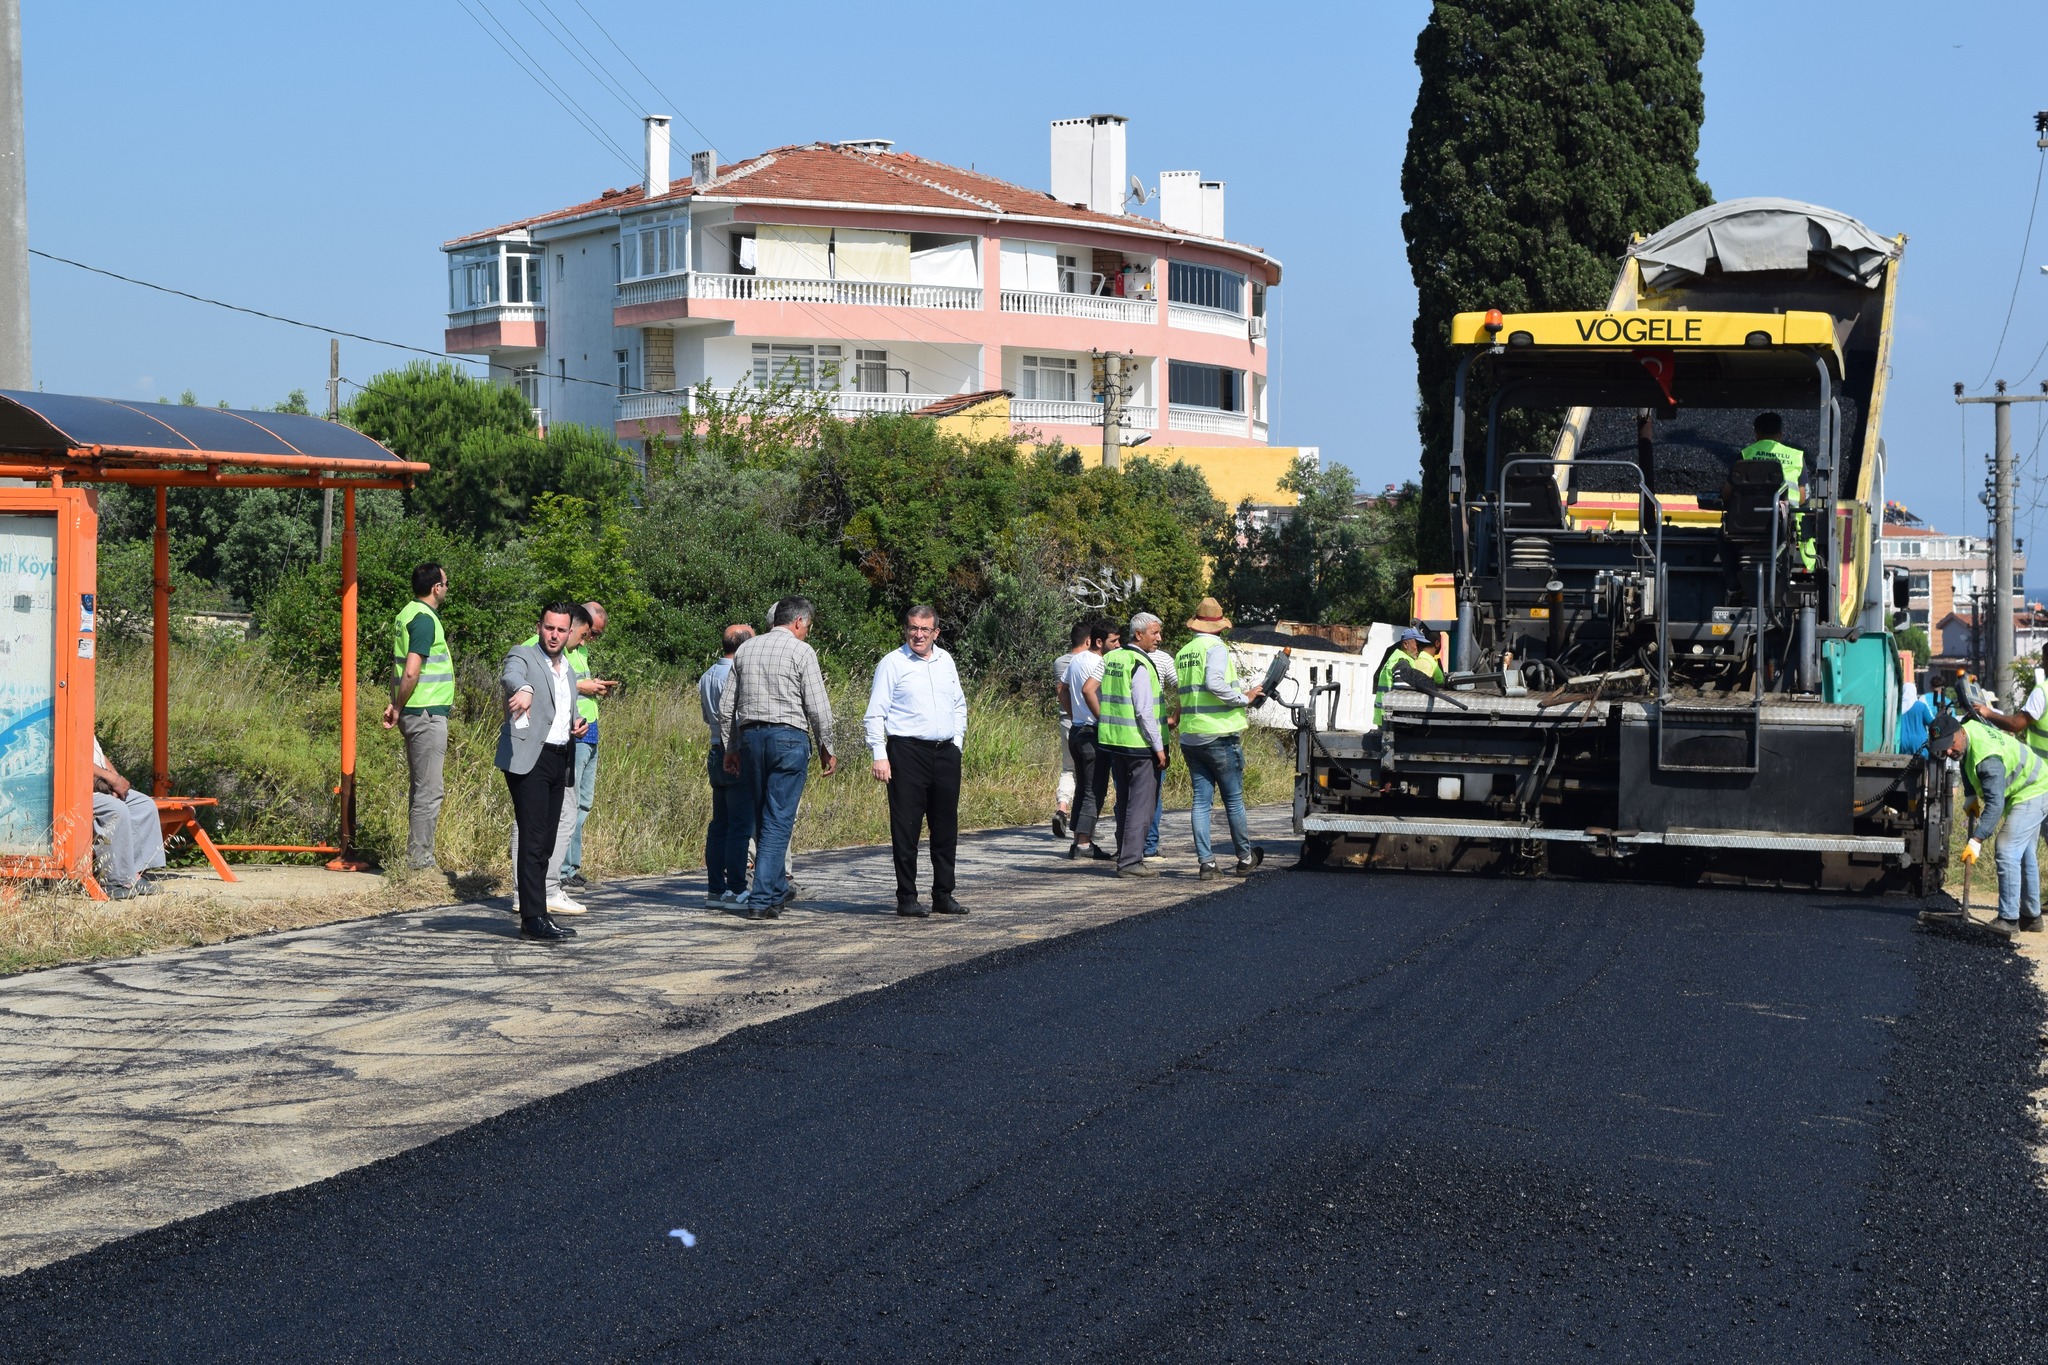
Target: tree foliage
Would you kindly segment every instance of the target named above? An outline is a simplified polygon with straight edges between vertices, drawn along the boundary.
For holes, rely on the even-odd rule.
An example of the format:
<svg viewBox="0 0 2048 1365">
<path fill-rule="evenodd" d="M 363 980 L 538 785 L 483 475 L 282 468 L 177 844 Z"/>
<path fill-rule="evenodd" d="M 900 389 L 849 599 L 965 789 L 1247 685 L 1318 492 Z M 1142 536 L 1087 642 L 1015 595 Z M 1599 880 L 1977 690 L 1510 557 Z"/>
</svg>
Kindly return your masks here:
<svg viewBox="0 0 2048 1365">
<path fill-rule="evenodd" d="M 1256 529 L 1236 522 L 1222 529 L 1213 542 L 1213 592 L 1234 616 L 1247 622 L 1279 619 L 1357 624 L 1379 621 L 1406 623 L 1411 613 L 1419 492 L 1413 483 L 1379 498 L 1359 499 L 1352 473 L 1340 467 L 1321 468 L 1300 459 L 1281 484 L 1299 498 L 1292 518 Z"/>
<path fill-rule="evenodd" d="M 1610 295 L 1619 259 L 1633 234 L 1654 231 L 1712 201 L 1697 173 L 1697 148 L 1704 103 L 1698 66 L 1704 42 L 1689 0 L 1438 0 L 1416 46 L 1421 82 L 1402 169 L 1403 228 L 1419 302 L 1415 327 L 1422 450 L 1420 558 L 1427 569 L 1449 568 L 1448 473 L 1454 362 L 1447 333 L 1454 313 L 1479 309 L 1532 311 L 1600 308 Z M 1468 452 L 1484 437 L 1477 423 L 1468 430 Z"/>
</svg>

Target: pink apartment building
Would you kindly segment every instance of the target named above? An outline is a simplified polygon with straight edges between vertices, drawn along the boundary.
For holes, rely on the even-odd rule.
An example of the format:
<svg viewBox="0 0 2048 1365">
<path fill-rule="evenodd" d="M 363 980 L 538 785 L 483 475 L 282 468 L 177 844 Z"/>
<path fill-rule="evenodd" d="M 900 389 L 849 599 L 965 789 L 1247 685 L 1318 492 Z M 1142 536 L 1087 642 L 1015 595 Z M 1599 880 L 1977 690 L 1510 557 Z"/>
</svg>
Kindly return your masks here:
<svg viewBox="0 0 2048 1365">
<path fill-rule="evenodd" d="M 451 279 L 446 349 L 489 358 L 498 381 L 520 386 L 541 419 L 611 427 L 629 443 L 689 420 L 694 389 L 780 382 L 818 391 L 838 414 L 916 410 L 953 395 L 1008 390 L 1014 427 L 1098 451 L 1102 443 L 1098 353 L 1118 353 L 1126 389 L 1123 440 L 1149 437 L 1152 448 L 1265 448 L 1269 421 L 1267 302 L 1282 268 L 1268 253 L 1224 238 L 1224 186 L 1187 171 L 1159 175 L 1156 219 L 1132 214 L 1123 117 L 1100 115 L 1051 124 L 1050 193 L 895 151 L 887 140 L 801 144 L 722 166 L 711 151 L 694 154 L 687 178 L 670 181 L 668 119 L 647 118 L 643 184 L 444 244 Z"/>
</svg>

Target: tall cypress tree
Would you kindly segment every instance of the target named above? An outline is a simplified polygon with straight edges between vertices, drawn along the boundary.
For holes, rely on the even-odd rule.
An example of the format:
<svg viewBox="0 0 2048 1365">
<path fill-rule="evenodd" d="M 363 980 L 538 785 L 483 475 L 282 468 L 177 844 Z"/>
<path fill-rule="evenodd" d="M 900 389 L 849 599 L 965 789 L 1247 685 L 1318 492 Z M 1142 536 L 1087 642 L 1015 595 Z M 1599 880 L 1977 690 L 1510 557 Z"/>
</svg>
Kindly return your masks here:
<svg viewBox="0 0 2048 1365">
<path fill-rule="evenodd" d="M 1452 562 L 1446 499 L 1455 361 L 1447 342 L 1452 315 L 1467 310 L 1541 311 L 1600 308 L 1608 301 L 1621 256 L 1633 234 L 1653 231 L 1711 202 L 1710 190 L 1697 176 L 1697 146 L 1704 105 L 1699 69 L 1704 40 L 1690 0 L 1438 0 L 1416 46 L 1421 83 L 1403 163 L 1404 233 L 1419 305 L 1413 333 L 1418 368 L 1423 500 L 1417 550 L 1424 570 L 1443 570 Z"/>
</svg>

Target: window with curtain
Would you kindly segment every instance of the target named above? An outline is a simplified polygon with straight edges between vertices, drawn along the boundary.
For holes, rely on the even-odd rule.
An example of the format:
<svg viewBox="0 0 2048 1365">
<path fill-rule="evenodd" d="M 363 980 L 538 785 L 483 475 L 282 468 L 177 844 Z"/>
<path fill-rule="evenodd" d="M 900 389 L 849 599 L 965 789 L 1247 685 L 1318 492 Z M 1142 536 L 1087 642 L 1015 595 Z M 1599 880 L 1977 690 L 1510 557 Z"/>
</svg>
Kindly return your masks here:
<svg viewBox="0 0 2048 1365">
<path fill-rule="evenodd" d="M 1169 263 L 1169 301 L 1242 315 L 1244 290 L 1246 278 L 1241 274 L 1212 267 L 1173 261 Z"/>
<path fill-rule="evenodd" d="M 806 343 L 753 343 L 752 348 L 752 384 L 761 389 L 781 386 L 810 390 L 836 391 L 840 386 L 843 351 L 839 345 L 817 345 Z"/>
<path fill-rule="evenodd" d="M 1175 361 L 1169 361 L 1169 402 L 1183 406 L 1200 407 L 1235 413 L 1244 412 L 1243 372 L 1234 369 Z"/>
<path fill-rule="evenodd" d="M 627 221 L 622 227 L 619 247 L 621 279 L 648 278 L 683 273 L 686 261 L 686 238 L 689 228 L 687 214 L 666 213 Z"/>
<path fill-rule="evenodd" d="M 1026 399 L 1061 401 L 1077 401 L 1078 361 L 1072 358 L 1026 354 L 1022 357 L 1020 367 L 1019 397 Z"/>
<path fill-rule="evenodd" d="M 1001 287 L 1010 290 L 1047 293 L 1059 292 L 1057 251 L 1053 244 L 1005 239 L 1001 247 Z"/>
</svg>

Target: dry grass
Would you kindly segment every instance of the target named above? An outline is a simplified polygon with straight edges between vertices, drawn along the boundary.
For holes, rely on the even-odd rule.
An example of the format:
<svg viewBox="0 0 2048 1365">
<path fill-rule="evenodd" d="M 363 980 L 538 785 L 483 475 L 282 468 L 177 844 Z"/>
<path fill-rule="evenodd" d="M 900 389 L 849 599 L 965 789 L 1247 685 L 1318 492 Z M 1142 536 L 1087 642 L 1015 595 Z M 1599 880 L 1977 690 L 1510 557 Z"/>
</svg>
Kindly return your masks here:
<svg viewBox="0 0 2048 1365">
<path fill-rule="evenodd" d="M 254 648 L 182 651 L 174 657 L 171 694 L 171 765 L 179 793 L 218 796 L 222 838 L 235 843 L 320 842 L 334 837 L 338 723 L 336 693 L 277 673 Z M 273 901 L 169 895 L 98 905 L 65 888 L 32 889 L 0 902 L 0 975 L 67 962 L 108 958 L 447 902 L 452 888 L 443 876 L 337 879 L 334 888 Z M 710 799 L 705 774 L 708 743 L 692 678 L 678 676 L 671 685 L 639 688 L 604 706 L 597 800 L 585 833 L 585 868 L 592 879 L 680 872 L 700 866 Z M 969 829 L 1040 823 L 1050 818 L 1058 769 L 1058 729 L 1048 705 L 986 694 L 973 701 L 963 773 L 962 826 Z M 460 871 L 453 895 L 472 898 L 501 892 L 508 874 L 510 807 L 503 778 L 492 765 L 498 725 L 487 699 L 469 698 L 451 727 L 438 855 L 444 868 Z M 859 724 L 865 689 L 834 698 L 841 770 L 828 780 L 813 770 L 795 830 L 798 852 L 887 841 L 886 795 L 870 776 Z M 403 866 L 407 793 L 402 744 L 379 724 L 383 693 L 367 688 L 359 696 L 358 828 L 360 845 L 389 865 Z M 146 782 L 149 769 L 149 661 L 141 652 L 103 659 L 98 679 L 100 736 L 123 773 Z M 1291 736 L 1256 730 L 1247 739 L 1247 801 L 1257 804 L 1288 800 L 1292 791 Z M 1185 767 L 1176 761 L 1167 784 L 1168 807 L 1185 809 L 1189 799 Z"/>
</svg>

